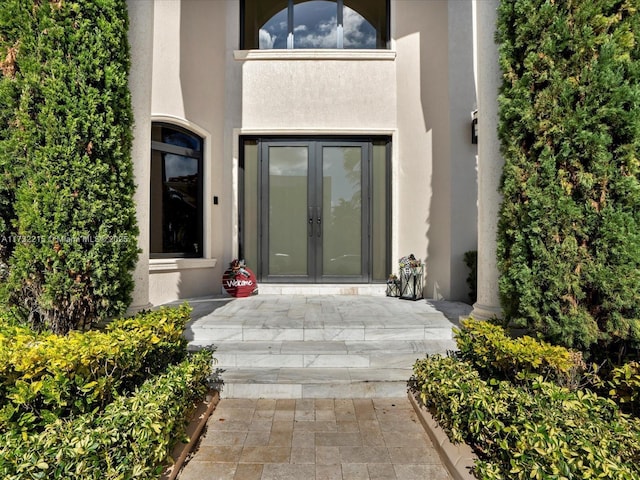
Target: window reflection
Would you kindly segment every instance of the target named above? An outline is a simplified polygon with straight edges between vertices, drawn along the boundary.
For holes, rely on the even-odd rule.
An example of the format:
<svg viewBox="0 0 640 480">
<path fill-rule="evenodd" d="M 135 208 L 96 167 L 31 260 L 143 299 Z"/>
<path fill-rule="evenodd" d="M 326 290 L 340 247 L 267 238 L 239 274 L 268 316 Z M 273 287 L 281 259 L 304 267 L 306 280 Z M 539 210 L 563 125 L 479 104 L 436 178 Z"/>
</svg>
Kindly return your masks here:
<svg viewBox="0 0 640 480">
<path fill-rule="evenodd" d="M 301 49 L 333 49 L 337 48 L 358 49 L 386 48 L 388 36 L 387 0 L 314 0 L 285 2 L 281 0 L 273 0 L 269 2 L 262 0 L 244 0 L 244 17 L 243 48 L 278 49 L 292 48 Z"/>
<path fill-rule="evenodd" d="M 198 257 L 202 255 L 202 139 L 183 131 L 163 125 L 155 124 L 152 129 L 151 182 L 150 188 L 151 210 L 150 251 L 153 256 L 183 256 Z"/>
<path fill-rule="evenodd" d="M 354 10 L 344 5 L 343 17 L 344 33 L 344 48 L 355 49 L 376 49 L 376 29 L 364 17 Z"/>
<path fill-rule="evenodd" d="M 321 0 L 314 0 L 301 3 L 294 6 L 293 21 L 294 48 L 337 48 L 337 6 L 336 2 L 325 1 Z"/>
<path fill-rule="evenodd" d="M 286 7 L 285 9 L 279 12 L 269 19 L 259 30 L 259 49 L 287 49 L 288 23 L 288 12 Z"/>
</svg>

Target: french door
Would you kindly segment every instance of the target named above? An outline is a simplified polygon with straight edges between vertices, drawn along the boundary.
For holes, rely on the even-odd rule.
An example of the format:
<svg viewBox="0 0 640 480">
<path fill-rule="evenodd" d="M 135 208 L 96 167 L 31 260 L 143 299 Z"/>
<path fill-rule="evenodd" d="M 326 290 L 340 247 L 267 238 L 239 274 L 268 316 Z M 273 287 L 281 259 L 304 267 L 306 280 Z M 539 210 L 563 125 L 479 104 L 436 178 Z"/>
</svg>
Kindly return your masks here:
<svg viewBox="0 0 640 480">
<path fill-rule="evenodd" d="M 267 282 L 294 282 L 317 283 L 363 282 L 369 281 L 369 179 L 369 142 L 324 140 L 296 141 L 261 141 L 260 148 L 260 238 L 261 278 Z"/>
</svg>

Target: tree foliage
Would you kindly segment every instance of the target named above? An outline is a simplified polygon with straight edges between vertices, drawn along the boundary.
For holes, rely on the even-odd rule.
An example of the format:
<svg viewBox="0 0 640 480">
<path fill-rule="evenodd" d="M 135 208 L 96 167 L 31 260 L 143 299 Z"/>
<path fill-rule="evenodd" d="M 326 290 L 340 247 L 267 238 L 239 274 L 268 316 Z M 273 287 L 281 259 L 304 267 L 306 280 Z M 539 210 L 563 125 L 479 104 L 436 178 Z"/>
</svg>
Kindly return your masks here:
<svg viewBox="0 0 640 480">
<path fill-rule="evenodd" d="M 128 85 L 129 51 L 127 40 L 128 20 L 125 0 L 68 1 L 64 0 L 6 0 L 0 7 L 0 56 L 3 60 L 0 93 L 4 108 L 0 116 L 0 171 L 6 180 L 0 188 L 0 226 L 4 232 L 0 260 L 6 279 L 2 300 L 36 327 L 47 327 L 58 333 L 88 326 L 97 319 L 121 313 L 128 306 L 133 285 L 131 272 L 137 259 L 137 231 L 133 198 L 134 184 L 131 158 L 132 114 Z"/>
<path fill-rule="evenodd" d="M 500 212 L 498 242 L 501 299 L 506 317 L 517 324 L 541 333 L 546 338 L 566 346 L 587 347 L 598 343 L 608 345 L 640 339 L 640 16 L 638 0 L 503 0 L 499 8 L 498 34 L 503 82 L 500 94 L 499 132 L 505 164 L 501 188 L 504 199 Z"/>
</svg>

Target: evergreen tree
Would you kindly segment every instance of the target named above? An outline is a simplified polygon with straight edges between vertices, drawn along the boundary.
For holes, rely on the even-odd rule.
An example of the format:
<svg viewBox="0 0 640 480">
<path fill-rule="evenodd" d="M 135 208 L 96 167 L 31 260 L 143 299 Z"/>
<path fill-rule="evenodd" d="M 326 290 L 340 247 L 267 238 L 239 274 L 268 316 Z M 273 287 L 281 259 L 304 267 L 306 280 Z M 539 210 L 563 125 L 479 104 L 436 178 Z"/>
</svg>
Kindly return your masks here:
<svg viewBox="0 0 640 480">
<path fill-rule="evenodd" d="M 134 187 L 131 157 L 132 113 L 128 87 L 129 49 L 127 41 L 128 18 L 125 0 L 45 1 L 9 0 L 1 6 L 2 18 L 27 18 L 25 25 L 19 24 L 20 34 L 15 58 L 16 80 L 20 85 L 17 107 L 3 127 L 8 147 L 0 163 L 16 181 L 2 192 L 2 206 L 15 201 L 5 216 L 12 225 L 3 227 L 16 233 L 8 261 L 8 277 L 3 300 L 36 327 L 47 327 L 59 333 L 89 326 L 98 319 L 122 313 L 129 304 L 133 283 L 131 272 L 137 259 L 137 231 L 133 198 Z"/>
<path fill-rule="evenodd" d="M 640 16 L 638 0 L 502 0 L 499 11 L 498 35 L 503 82 L 500 97 L 499 133 L 505 164 L 501 190 L 504 198 L 499 218 L 498 249 L 501 299 L 506 317 L 519 326 L 524 326 L 559 344 L 584 348 L 597 343 L 608 345 L 640 340 Z"/>
</svg>

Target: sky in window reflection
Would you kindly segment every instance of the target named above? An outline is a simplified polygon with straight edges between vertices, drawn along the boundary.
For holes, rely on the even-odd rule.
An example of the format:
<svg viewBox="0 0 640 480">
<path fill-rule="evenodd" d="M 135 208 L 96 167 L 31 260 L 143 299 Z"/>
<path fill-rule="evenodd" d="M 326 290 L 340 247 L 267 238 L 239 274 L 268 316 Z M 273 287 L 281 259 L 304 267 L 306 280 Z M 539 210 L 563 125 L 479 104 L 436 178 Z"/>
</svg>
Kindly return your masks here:
<svg viewBox="0 0 640 480">
<path fill-rule="evenodd" d="M 164 165 L 165 181 L 196 181 L 198 174 L 198 160 L 196 159 L 174 154 L 163 154 L 165 164 Z"/>
<path fill-rule="evenodd" d="M 201 149 L 201 143 L 199 139 L 191 135 L 186 134 L 179 131 L 174 130 L 167 128 L 163 128 L 162 142 L 177 146 L 188 148 L 193 150 L 200 151 Z"/>
<path fill-rule="evenodd" d="M 306 176 L 308 171 L 308 147 L 304 146 L 294 147 L 275 147 L 271 146 L 269 149 L 269 155 L 271 159 L 277 159 L 277 161 L 271 161 L 269 168 L 270 175 L 275 176 L 291 176 L 295 177 L 302 176 Z"/>
<path fill-rule="evenodd" d="M 294 5 L 294 48 L 337 48 L 337 3 L 323 0 L 313 0 Z M 343 16 L 344 31 L 343 38 L 344 48 L 353 48 L 372 49 L 376 48 L 376 30 L 367 20 L 354 10 L 344 5 Z M 287 48 L 287 37 L 288 33 L 287 18 L 287 9 L 283 9 L 264 24 L 259 33 L 260 49 L 272 49 Z"/>
</svg>

